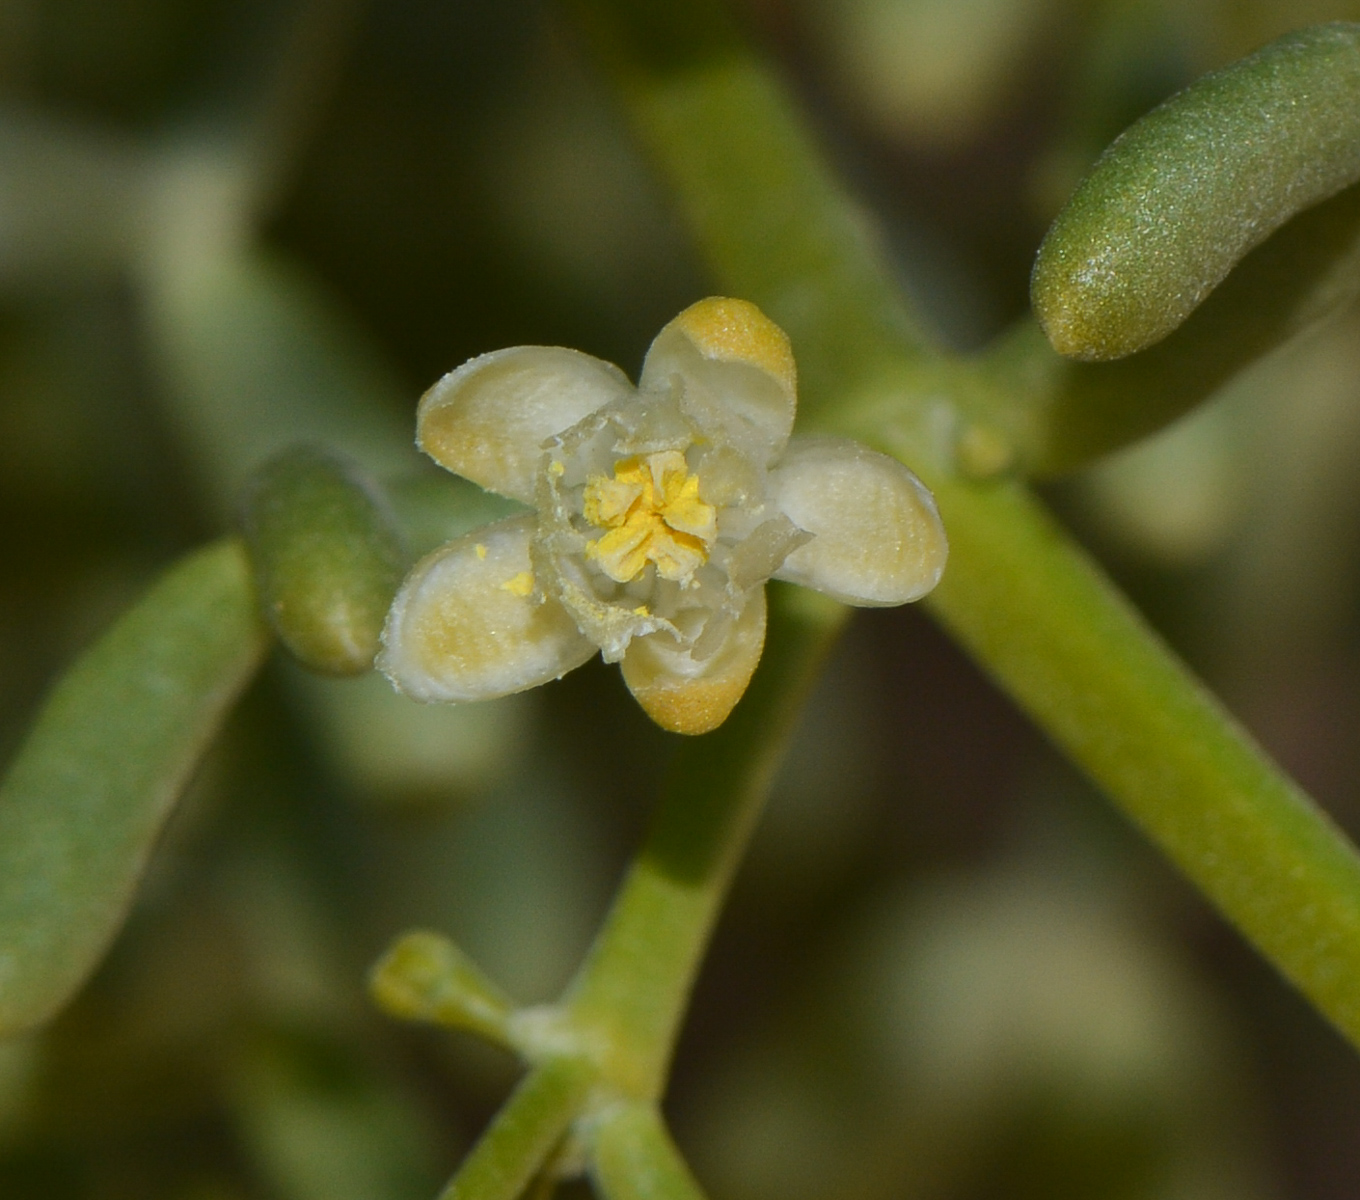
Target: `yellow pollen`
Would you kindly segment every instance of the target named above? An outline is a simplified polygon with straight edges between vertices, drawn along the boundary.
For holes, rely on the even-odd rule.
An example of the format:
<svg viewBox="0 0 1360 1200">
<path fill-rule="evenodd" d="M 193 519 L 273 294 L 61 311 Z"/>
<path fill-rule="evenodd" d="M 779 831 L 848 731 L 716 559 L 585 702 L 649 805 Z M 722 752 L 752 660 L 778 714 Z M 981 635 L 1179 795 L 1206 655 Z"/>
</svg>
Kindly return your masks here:
<svg viewBox="0 0 1360 1200">
<path fill-rule="evenodd" d="M 562 477 L 565 473 L 565 464 L 559 460 L 552 460 L 548 469 L 551 474 L 556 477 Z"/>
<path fill-rule="evenodd" d="M 526 571 L 517 574 L 501 584 L 500 588 L 516 596 L 525 597 L 529 596 L 534 588 L 534 578 L 532 572 Z"/>
<path fill-rule="evenodd" d="M 683 454 L 677 451 L 665 451 L 617 461 L 612 478 L 597 473 L 588 479 L 583 498 L 585 520 L 607 532 L 587 545 L 586 554 L 612 579 L 623 584 L 637 578 L 651 561 L 663 579 L 686 582 L 707 560 L 716 537 L 716 509 L 699 498 L 699 477 L 689 473 Z"/>
<path fill-rule="evenodd" d="M 474 547 L 476 555 L 479 560 L 485 560 L 488 552 L 487 548 L 484 544 L 476 543 Z"/>
</svg>

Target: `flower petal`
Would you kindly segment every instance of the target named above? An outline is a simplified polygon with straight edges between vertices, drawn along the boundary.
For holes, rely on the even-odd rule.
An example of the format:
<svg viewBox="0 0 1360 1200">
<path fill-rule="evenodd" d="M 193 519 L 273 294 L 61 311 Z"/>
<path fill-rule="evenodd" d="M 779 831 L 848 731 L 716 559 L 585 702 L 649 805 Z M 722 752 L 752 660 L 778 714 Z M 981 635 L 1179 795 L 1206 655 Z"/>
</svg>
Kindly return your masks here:
<svg viewBox="0 0 1360 1200">
<path fill-rule="evenodd" d="M 793 437 L 784 457 L 769 476 L 772 499 L 797 526 L 816 536 L 790 553 L 773 577 L 810 587 L 851 605 L 888 607 L 921 598 L 937 584 L 947 559 L 948 544 L 933 497 L 919 479 L 900 462 L 847 439 L 824 437 Z"/>
<path fill-rule="evenodd" d="M 407 577 L 388 614 L 378 666 L 401 692 L 421 701 L 466 701 L 488 699 L 528 689 L 555 679 L 587 661 L 598 649 L 581 635 L 570 615 L 553 599 L 535 601 L 529 546 L 536 520 L 530 515 L 506 520 L 450 542 L 421 560 Z"/>
<path fill-rule="evenodd" d="M 666 325 L 654 340 L 645 359 L 639 387 L 644 391 L 668 391 L 677 378 L 682 385 L 678 399 L 682 411 L 706 431 L 716 431 L 761 465 L 769 465 L 785 447 L 793 425 L 796 403 L 796 370 L 788 336 L 753 305 L 741 300 L 713 297 L 694 303 Z"/>
<path fill-rule="evenodd" d="M 617 366 L 577 351 L 555 347 L 523 346 L 480 355 L 445 376 L 423 395 L 417 413 L 417 444 L 439 464 L 489 490 L 530 504 L 535 500 L 534 480 L 544 440 L 570 427 L 606 404 L 632 392 L 628 379 Z"/>
<path fill-rule="evenodd" d="M 665 631 L 633 639 L 620 665 L 626 685 L 649 716 L 666 730 L 684 734 L 702 734 L 720 726 L 745 692 L 762 653 L 766 623 L 766 603 L 763 587 L 755 588 L 738 618 L 730 626 L 723 644 L 711 655 L 697 662 L 686 649 Z"/>
</svg>

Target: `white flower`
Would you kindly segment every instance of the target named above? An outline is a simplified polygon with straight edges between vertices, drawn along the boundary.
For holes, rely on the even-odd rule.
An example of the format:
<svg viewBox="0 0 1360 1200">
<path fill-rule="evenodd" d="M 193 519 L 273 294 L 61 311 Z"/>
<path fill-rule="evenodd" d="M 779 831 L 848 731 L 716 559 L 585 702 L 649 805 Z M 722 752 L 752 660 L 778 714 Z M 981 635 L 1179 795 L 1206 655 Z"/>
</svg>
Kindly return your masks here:
<svg viewBox="0 0 1360 1200">
<path fill-rule="evenodd" d="M 787 336 L 751 303 L 712 297 L 688 308 L 662 330 L 648 352 L 637 388 L 612 364 L 563 348 L 519 347 L 479 356 L 446 376 L 423 397 L 418 410 L 418 445 L 441 465 L 496 493 L 533 505 L 537 512 L 508 519 L 448 543 L 415 565 L 389 612 L 379 665 L 400 691 L 425 702 L 487 699 L 538 686 L 584 663 L 598 651 L 621 665 L 626 684 L 655 721 L 676 733 L 703 733 L 721 724 L 744 692 L 763 650 L 766 615 L 764 584 L 770 577 L 800 583 L 854 605 L 896 605 L 920 598 L 938 582 L 948 550 L 931 493 L 902 463 L 845 438 L 790 436 L 795 414 L 795 367 Z"/>
</svg>

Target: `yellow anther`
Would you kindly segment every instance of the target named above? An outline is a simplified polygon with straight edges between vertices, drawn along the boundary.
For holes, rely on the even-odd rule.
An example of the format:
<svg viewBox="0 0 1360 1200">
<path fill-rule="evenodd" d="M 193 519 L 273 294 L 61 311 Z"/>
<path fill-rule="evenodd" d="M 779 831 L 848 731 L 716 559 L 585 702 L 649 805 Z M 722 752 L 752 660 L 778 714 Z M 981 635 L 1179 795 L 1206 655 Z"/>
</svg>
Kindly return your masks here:
<svg viewBox="0 0 1360 1200">
<path fill-rule="evenodd" d="M 689 472 L 683 454 L 674 450 L 623 459 L 615 464 L 613 476 L 593 475 L 586 483 L 582 508 L 587 521 L 607 531 L 598 540 L 588 543 L 586 552 L 612 580 L 622 583 L 636 579 L 651 561 L 663 579 L 686 582 L 707 560 L 717 534 L 716 509 L 699 498 L 699 478 Z"/>
<path fill-rule="evenodd" d="M 516 596 L 525 597 L 529 596 L 534 589 L 534 577 L 531 572 L 525 571 L 517 574 L 501 584 L 500 588 Z"/>
</svg>

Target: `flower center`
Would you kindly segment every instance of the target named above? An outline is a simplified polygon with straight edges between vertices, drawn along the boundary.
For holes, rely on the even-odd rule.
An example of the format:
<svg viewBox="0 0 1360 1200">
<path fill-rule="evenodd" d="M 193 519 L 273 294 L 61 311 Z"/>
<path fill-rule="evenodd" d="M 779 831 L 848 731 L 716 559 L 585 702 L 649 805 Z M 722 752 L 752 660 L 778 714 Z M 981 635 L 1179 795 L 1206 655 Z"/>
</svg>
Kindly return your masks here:
<svg viewBox="0 0 1360 1200">
<path fill-rule="evenodd" d="M 675 450 L 623 458 L 616 462 L 612 478 L 598 473 L 587 480 L 583 496 L 585 520 L 608 532 L 587 544 L 586 553 L 615 582 L 626 583 L 636 579 L 651 561 L 663 579 L 685 582 L 707 561 L 717 533 L 716 509 L 699 498 L 699 476 L 690 473 L 683 455 Z"/>
</svg>

